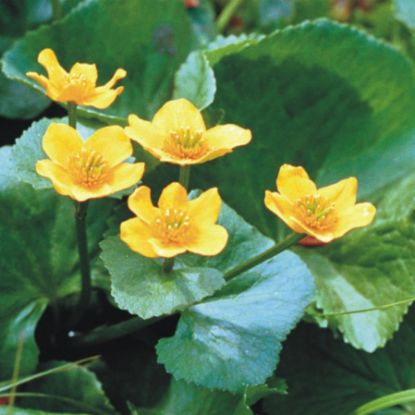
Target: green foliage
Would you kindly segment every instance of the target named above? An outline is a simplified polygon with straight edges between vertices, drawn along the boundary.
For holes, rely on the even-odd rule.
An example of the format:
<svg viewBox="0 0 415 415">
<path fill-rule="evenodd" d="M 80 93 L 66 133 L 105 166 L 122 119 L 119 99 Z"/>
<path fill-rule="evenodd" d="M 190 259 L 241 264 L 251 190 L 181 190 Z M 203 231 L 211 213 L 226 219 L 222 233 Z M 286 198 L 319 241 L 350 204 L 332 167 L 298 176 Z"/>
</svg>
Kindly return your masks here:
<svg viewBox="0 0 415 415">
<path fill-rule="evenodd" d="M 109 402 L 102 389 L 102 386 L 96 377 L 94 373 L 83 367 L 77 367 L 50 375 L 48 377 L 31 382 L 25 387 L 25 392 L 30 393 L 47 395 L 51 397 L 40 400 L 36 397 L 20 399 L 19 405 L 33 409 L 40 409 L 52 412 L 60 413 L 62 411 L 74 413 L 84 412 L 94 414 L 115 414 L 115 411 Z M 48 369 L 56 367 L 56 362 L 42 365 L 41 369 Z M 62 399 L 55 399 L 54 397 L 64 398 Z"/>
<path fill-rule="evenodd" d="M 415 3 L 410 0 L 394 0 L 394 4 L 395 14 L 396 18 L 406 25 L 410 30 L 415 30 Z"/>
<path fill-rule="evenodd" d="M 126 90 L 106 112 L 83 108 L 82 113 L 92 115 L 108 122 L 117 122 L 124 123 L 127 115 L 132 112 L 148 117 L 169 98 L 174 72 L 195 44 L 192 30 L 181 1 L 161 0 L 92 0 L 81 4 L 64 19 L 50 26 L 45 26 L 28 34 L 22 39 L 16 42 L 4 56 L 3 70 L 7 77 L 14 79 L 39 90 L 42 89 L 24 75 L 28 71 L 44 71 L 36 62 L 38 53 L 45 47 L 50 47 L 55 51 L 60 61 L 67 69 L 76 62 L 92 62 L 97 64 L 100 83 L 106 82 L 118 67 L 126 69 L 129 75 L 122 82 Z M 91 21 L 95 29 L 91 31 Z"/>
<path fill-rule="evenodd" d="M 290 253 L 283 253 L 233 279 L 217 294 L 207 301 L 191 307 L 182 313 L 175 335 L 169 338 L 161 339 L 157 345 L 158 359 L 175 378 L 193 382 L 201 386 L 237 392 L 243 391 L 246 385 L 260 385 L 269 377 L 277 363 L 282 343 L 304 313 L 305 308 L 313 298 L 314 290 L 312 279 L 307 269 L 298 257 Z"/>
<path fill-rule="evenodd" d="M 287 346 L 283 352 L 278 374 L 287 378 L 289 394 L 285 396 L 276 396 L 267 398 L 265 406 L 267 414 L 272 415 L 282 414 L 299 415 L 316 415 L 336 413 L 336 415 L 349 415 L 361 405 L 375 398 L 395 392 L 415 387 L 415 374 L 413 366 L 407 364 L 415 360 L 415 352 L 413 346 L 415 339 L 414 325 L 415 321 L 413 309 L 400 330 L 392 341 L 387 344 L 385 348 L 370 354 L 358 351 L 338 340 L 334 339 L 332 335 L 309 325 L 305 325 L 288 339 Z"/>
<path fill-rule="evenodd" d="M 37 363 L 38 350 L 33 336 L 38 320 L 48 304 L 70 294 L 78 292 L 79 282 L 76 245 L 74 232 L 68 232 L 68 225 L 73 223 L 73 207 L 69 200 L 46 190 L 36 192 L 28 185 L 17 183 L 16 179 L 8 168 L 10 164 L 10 148 L 2 148 L 1 152 L 2 170 L 7 173 L 1 175 L 0 186 L 0 206 L 1 216 L 8 219 L 0 222 L 1 235 L 0 248 L 2 255 L 0 261 L 0 291 L 5 294 L 0 306 L 0 319 L 2 323 L 0 329 L 0 371 L 2 379 L 10 378 L 17 344 L 22 337 L 24 344 L 21 366 L 21 374 L 32 372 Z M 111 203 L 102 201 L 91 205 L 89 242 L 91 253 L 96 252 L 96 245 L 100 239 L 105 226 L 105 220 L 111 208 Z"/>
<path fill-rule="evenodd" d="M 248 220 L 265 233 L 279 239 L 287 232 L 279 220 L 264 208 L 263 201 L 265 189 L 275 189 L 275 179 L 278 167 L 283 163 L 302 164 L 320 184 L 327 184 L 348 176 L 358 176 L 361 196 L 372 200 L 385 192 L 385 187 L 413 170 L 415 126 L 413 111 L 415 101 L 412 66 L 408 60 L 397 51 L 357 30 L 325 20 L 320 20 L 282 30 L 255 44 L 229 56 L 213 65 L 217 86 L 213 109 L 225 111 L 225 120 L 249 127 L 253 132 L 252 144 L 203 168 L 206 184 L 221 183 L 221 191 L 226 201 Z M 297 251 L 311 267 L 318 286 L 318 303 L 325 313 L 371 307 L 414 296 L 411 230 L 407 224 L 411 212 L 397 220 L 393 212 L 400 204 L 388 207 L 385 200 L 385 220 L 361 232 L 357 231 L 326 249 L 312 249 Z M 397 328 L 407 307 L 386 309 L 371 317 L 361 315 L 345 316 L 331 322 L 338 324 L 347 341 L 360 348 L 371 351 L 384 344 Z M 389 240 L 402 261 L 389 254 Z M 236 186 L 228 177 L 237 177 L 242 186 Z"/>
<path fill-rule="evenodd" d="M 222 273 L 212 268 L 200 267 L 187 267 L 180 259 L 176 259 L 174 270 L 169 273 L 165 273 L 162 268 L 162 260 L 146 258 L 134 252 L 117 237 L 111 237 L 101 243 L 102 251 L 101 257 L 111 276 L 111 292 L 119 308 L 126 310 L 145 319 L 156 316 L 173 313 L 201 300 L 210 295 L 223 286 L 224 282 Z"/>
</svg>

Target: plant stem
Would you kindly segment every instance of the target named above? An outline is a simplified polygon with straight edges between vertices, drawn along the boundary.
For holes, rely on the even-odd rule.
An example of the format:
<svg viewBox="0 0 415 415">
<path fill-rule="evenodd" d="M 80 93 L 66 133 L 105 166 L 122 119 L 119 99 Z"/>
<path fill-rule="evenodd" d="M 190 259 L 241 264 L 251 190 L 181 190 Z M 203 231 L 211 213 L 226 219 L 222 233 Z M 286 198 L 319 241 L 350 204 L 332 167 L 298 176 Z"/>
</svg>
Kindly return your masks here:
<svg viewBox="0 0 415 415">
<path fill-rule="evenodd" d="M 188 190 L 190 178 L 190 166 L 180 166 L 179 175 L 179 183 L 187 190 Z M 174 266 L 174 261 L 175 261 L 174 257 L 172 258 L 168 258 L 164 259 L 163 266 L 163 270 L 166 274 L 167 273 L 171 272 Z"/>
<path fill-rule="evenodd" d="M 354 413 L 354 415 L 368 415 L 383 409 L 389 408 L 397 405 L 401 405 L 406 403 L 415 402 L 415 389 L 409 389 L 391 394 L 373 400 L 359 407 Z"/>
<path fill-rule="evenodd" d="M 77 124 L 77 105 L 73 103 L 69 102 L 67 104 L 68 119 L 68 123 L 70 127 L 76 128 Z"/>
<path fill-rule="evenodd" d="M 156 317 L 145 320 L 138 317 L 112 325 L 108 327 L 97 328 L 89 334 L 71 339 L 70 343 L 71 347 L 80 347 L 89 346 L 110 341 L 138 331 L 160 320 L 166 316 L 161 317 Z"/>
<path fill-rule="evenodd" d="M 81 292 L 75 316 L 72 324 L 75 326 L 79 321 L 88 307 L 91 293 L 91 281 L 89 257 L 88 248 L 86 226 L 86 221 L 88 202 L 76 202 L 75 207 L 75 213 L 76 229 L 78 248 L 81 277 Z"/>
<path fill-rule="evenodd" d="M 190 166 L 181 166 L 179 172 L 179 183 L 187 190 L 188 190 L 190 178 Z"/>
<path fill-rule="evenodd" d="M 59 0 L 51 0 L 52 12 L 52 17 L 53 21 L 55 21 L 59 20 L 62 16 L 62 10 L 61 1 Z"/>
<path fill-rule="evenodd" d="M 296 243 L 304 237 L 304 234 L 292 233 L 283 240 L 277 244 L 270 248 L 264 252 L 256 256 L 251 258 L 227 272 L 225 273 L 224 277 L 228 280 L 244 272 L 249 270 L 259 264 L 269 259 L 287 249 Z"/>
<path fill-rule="evenodd" d="M 243 0 L 230 0 L 229 2 L 222 11 L 217 20 L 216 24 L 216 28 L 218 33 L 222 33 L 227 27 L 229 23 L 229 22 L 241 4 L 242 4 Z"/>
<path fill-rule="evenodd" d="M 16 397 L 17 385 L 20 369 L 24 344 L 24 338 L 22 334 L 19 339 L 16 352 L 14 365 L 12 377 L 12 383 L 13 385 L 10 392 L 9 399 L 9 403 L 7 411 L 7 415 L 12 415 L 14 410 L 13 410 Z"/>
</svg>

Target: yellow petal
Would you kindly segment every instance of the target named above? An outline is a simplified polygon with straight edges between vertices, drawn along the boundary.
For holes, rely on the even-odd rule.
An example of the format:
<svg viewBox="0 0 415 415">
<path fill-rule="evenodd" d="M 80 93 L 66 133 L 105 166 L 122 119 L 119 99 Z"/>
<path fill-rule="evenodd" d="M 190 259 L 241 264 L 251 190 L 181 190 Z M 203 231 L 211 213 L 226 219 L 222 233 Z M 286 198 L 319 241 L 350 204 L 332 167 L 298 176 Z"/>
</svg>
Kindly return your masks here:
<svg viewBox="0 0 415 415">
<path fill-rule="evenodd" d="M 172 208 L 181 209 L 186 208 L 188 205 L 187 191 L 179 182 L 174 182 L 169 185 L 163 189 L 159 199 L 158 206 L 162 209 Z"/>
<path fill-rule="evenodd" d="M 81 202 L 92 199 L 96 199 L 106 197 L 110 195 L 114 192 L 112 188 L 109 184 L 105 183 L 99 187 L 95 188 L 89 188 L 76 184 L 71 188 L 71 197 L 76 200 Z"/>
<path fill-rule="evenodd" d="M 164 137 L 156 127 L 150 122 L 141 119 L 135 115 L 131 114 L 128 118 L 129 126 L 124 129 L 128 137 L 142 145 L 147 151 L 156 150 L 161 149 L 163 145 Z M 152 153 L 153 155 L 158 156 Z"/>
<path fill-rule="evenodd" d="M 191 220 L 201 224 L 211 224 L 216 222 L 219 216 L 221 208 L 221 199 L 217 188 L 212 188 L 202 193 L 202 194 L 195 199 L 189 202 L 189 215 L 191 218 Z"/>
<path fill-rule="evenodd" d="M 71 155 L 80 150 L 84 143 L 82 139 L 76 130 L 68 125 L 53 123 L 48 128 L 43 138 L 42 143 L 43 149 L 50 159 L 64 167 L 66 166 Z"/>
<path fill-rule="evenodd" d="M 315 194 L 317 190 L 314 182 L 310 180 L 308 175 L 303 167 L 299 167 L 283 164 L 280 169 L 277 178 L 277 187 L 281 195 L 285 197 L 294 202 L 297 199 L 308 194 Z"/>
<path fill-rule="evenodd" d="M 187 244 L 187 250 L 196 254 L 210 256 L 219 254 L 225 247 L 227 243 L 228 239 L 228 234 L 225 228 L 219 225 L 212 225 L 212 226 L 199 227 L 195 233 L 195 236 L 190 243 Z"/>
<path fill-rule="evenodd" d="M 205 137 L 210 147 L 221 149 L 227 149 L 231 150 L 235 147 L 245 145 L 251 141 L 252 135 L 250 130 L 242 128 L 236 125 L 232 124 L 226 124 L 214 127 L 206 131 Z"/>
<path fill-rule="evenodd" d="M 104 85 L 96 89 L 106 88 L 104 89 L 109 89 L 113 87 L 116 83 L 117 81 L 122 79 L 126 77 L 127 76 L 127 72 L 124 69 L 118 68 L 115 72 L 111 79 Z"/>
<path fill-rule="evenodd" d="M 154 250 L 151 244 L 148 242 L 151 237 L 151 232 L 148 226 L 142 222 L 139 218 L 135 218 L 122 222 L 120 228 L 120 239 L 124 242 L 134 251 L 139 253 L 144 256 L 148 257 L 153 258 L 158 256 Z"/>
<path fill-rule="evenodd" d="M 70 71 L 70 75 L 76 76 L 79 77 L 89 83 L 95 85 L 98 77 L 97 68 L 95 64 L 75 63 L 72 67 Z"/>
<path fill-rule="evenodd" d="M 37 82 L 45 89 L 49 88 L 48 87 L 49 81 L 45 76 L 37 74 L 38 73 L 32 72 L 27 72 L 26 75 L 27 76 L 30 78 L 31 78 Z"/>
<path fill-rule="evenodd" d="M 145 223 L 150 224 L 154 222 L 156 218 L 159 213 L 159 209 L 153 206 L 151 198 L 151 191 L 149 187 L 145 186 L 141 186 L 131 194 L 128 199 L 128 206 L 131 211 L 140 219 Z"/>
<path fill-rule="evenodd" d="M 48 74 L 49 81 L 53 83 L 59 83 L 66 82 L 67 75 L 68 75 L 66 71 L 62 68 L 53 50 L 46 48 L 41 51 L 38 56 L 38 61 L 46 70 Z"/>
<path fill-rule="evenodd" d="M 52 183 L 56 191 L 60 194 L 66 196 L 71 194 L 70 190 L 73 185 L 73 182 L 71 178 L 64 168 L 50 160 L 41 160 L 36 163 L 36 171 L 40 176 L 48 178 Z"/>
<path fill-rule="evenodd" d="M 114 167 L 111 173 L 109 182 L 108 183 L 111 187 L 113 193 L 126 189 L 136 184 L 140 181 L 144 173 L 145 163 L 136 163 L 132 164 L 128 163 L 124 163 L 115 167 Z"/>
<path fill-rule="evenodd" d="M 187 128 L 194 132 L 204 132 L 206 129 L 204 121 L 200 112 L 194 105 L 185 99 L 174 100 L 169 101 L 158 110 L 152 121 L 154 126 L 168 134 L 172 131 L 176 131 L 182 128 L 186 129 Z"/>
<path fill-rule="evenodd" d="M 360 203 L 348 209 L 341 212 L 341 216 L 339 216 L 339 222 L 336 227 L 335 232 L 335 238 L 339 238 L 352 229 L 366 226 L 370 224 L 374 219 L 376 212 L 375 206 L 370 203 Z"/>
<path fill-rule="evenodd" d="M 356 177 L 351 177 L 340 181 L 334 184 L 318 189 L 318 193 L 323 196 L 327 198 L 331 203 L 335 203 L 336 210 L 340 211 L 351 207 L 355 205 L 358 184 Z"/>
<path fill-rule="evenodd" d="M 124 88 L 122 85 L 114 90 L 110 89 L 100 90 L 101 87 L 95 89 L 93 93 L 83 100 L 82 105 L 87 106 L 91 106 L 95 107 L 99 109 L 104 109 L 110 106 L 114 102 L 118 95 L 119 95 L 123 92 Z"/>
<path fill-rule="evenodd" d="M 93 150 L 102 155 L 109 164 L 109 167 L 113 167 L 121 163 L 130 157 L 133 153 L 133 149 L 130 140 L 126 135 L 120 126 L 109 126 L 96 130 L 87 141 L 85 145 L 87 149 Z"/>
<path fill-rule="evenodd" d="M 274 192 L 266 191 L 265 196 L 264 202 L 267 208 L 276 215 L 293 230 L 298 233 L 304 233 L 304 228 L 295 220 L 295 216 L 293 214 L 293 208 L 291 204 L 288 200 L 278 193 Z"/>
<path fill-rule="evenodd" d="M 186 247 L 182 245 L 176 244 L 163 244 L 163 242 L 158 239 L 152 238 L 153 239 L 149 239 L 149 242 L 154 250 L 154 251 L 158 257 L 169 258 L 171 258 L 186 252 Z"/>
</svg>

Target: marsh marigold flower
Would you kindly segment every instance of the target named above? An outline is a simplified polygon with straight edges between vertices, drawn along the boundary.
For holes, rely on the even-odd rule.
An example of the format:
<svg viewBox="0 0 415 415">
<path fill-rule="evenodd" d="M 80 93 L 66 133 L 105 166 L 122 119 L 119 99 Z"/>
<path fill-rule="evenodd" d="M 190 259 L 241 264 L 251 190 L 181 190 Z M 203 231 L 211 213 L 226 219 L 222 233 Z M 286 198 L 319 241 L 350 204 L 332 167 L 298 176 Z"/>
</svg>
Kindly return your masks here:
<svg viewBox="0 0 415 415">
<path fill-rule="evenodd" d="M 109 107 L 114 101 L 124 90 L 122 86 L 112 89 L 116 82 L 126 76 L 126 71 L 118 68 L 112 78 L 103 86 L 96 87 L 96 84 L 98 76 L 96 64 L 75 63 L 68 73 L 59 63 L 55 53 L 50 49 L 43 49 L 38 56 L 38 61 L 46 70 L 48 74 L 48 78 L 35 72 L 27 72 L 27 76 L 33 79 L 43 87 L 48 97 L 54 101 L 74 103 L 78 105 L 91 106 L 101 109 Z"/>
<path fill-rule="evenodd" d="M 370 203 L 362 203 L 356 204 L 357 184 L 357 179 L 353 177 L 342 180 L 332 185 L 317 189 L 315 183 L 309 179 L 308 173 L 301 167 L 297 167 L 285 164 L 280 168 L 276 182 L 278 192 L 265 191 L 265 205 L 269 209 L 287 224 L 295 232 L 307 234 L 310 238 L 305 238 L 304 243 L 308 245 L 315 245 L 317 241 L 327 243 L 342 236 L 351 229 L 368 225 L 373 221 L 377 209 Z"/>
<path fill-rule="evenodd" d="M 152 122 L 143 120 L 135 115 L 129 115 L 129 125 L 125 131 L 128 136 L 139 143 L 143 148 L 162 161 L 184 166 L 203 163 L 221 156 L 232 151 L 234 147 L 248 144 L 251 139 L 251 131 L 232 124 L 220 125 L 207 130 L 201 112 L 185 99 L 178 99 L 166 103 L 155 115 Z"/>
<path fill-rule="evenodd" d="M 201 255 L 210 256 L 220 253 L 226 245 L 228 238 L 228 234 L 225 228 L 216 224 L 221 209 L 221 200 L 217 188 L 212 188 L 204 192 L 198 197 L 189 201 L 186 189 L 180 184 L 175 182 L 169 185 L 162 191 L 157 207 L 153 206 L 151 199 L 151 193 L 149 187 L 141 186 L 128 198 L 128 205 L 137 217 L 126 221 L 121 224 L 121 239 L 133 250 L 147 257 L 159 257 L 170 258 L 188 251 Z"/>
<path fill-rule="evenodd" d="M 132 144 L 120 126 L 110 126 L 99 129 L 85 142 L 75 129 L 65 124 L 51 124 L 44 135 L 42 145 L 45 152 L 50 159 L 38 161 L 36 167 L 37 173 L 51 180 L 56 191 L 61 194 L 81 202 L 85 200 L 104 197 L 134 185 L 141 179 L 144 171 L 144 163 L 122 163 L 132 155 L 133 151 Z"/>
</svg>

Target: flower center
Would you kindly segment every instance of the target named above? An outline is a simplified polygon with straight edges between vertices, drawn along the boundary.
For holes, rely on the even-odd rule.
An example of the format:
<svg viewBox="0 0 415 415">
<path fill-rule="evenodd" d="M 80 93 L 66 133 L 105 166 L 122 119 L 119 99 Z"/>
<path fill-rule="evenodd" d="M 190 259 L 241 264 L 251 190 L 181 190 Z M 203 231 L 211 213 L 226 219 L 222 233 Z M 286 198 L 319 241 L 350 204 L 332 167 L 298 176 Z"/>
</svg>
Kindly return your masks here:
<svg viewBox="0 0 415 415">
<path fill-rule="evenodd" d="M 190 219 L 186 212 L 179 209 L 173 209 L 169 208 L 162 211 L 162 212 L 155 220 L 154 226 L 157 234 L 163 241 L 168 242 L 180 242 L 187 234 L 189 230 L 190 223 Z"/>
<path fill-rule="evenodd" d="M 175 131 L 171 131 L 169 136 L 165 140 L 163 146 L 163 150 L 178 159 L 198 159 L 207 153 L 209 149 L 207 142 L 202 131 L 193 131 L 188 127 L 186 128 L 181 128 Z"/>
<path fill-rule="evenodd" d="M 90 80 L 85 77 L 85 75 L 78 73 L 69 73 L 67 77 L 67 83 L 65 87 L 65 92 L 71 94 L 76 94 L 83 97 L 91 93 L 95 86 Z"/>
<path fill-rule="evenodd" d="M 295 204 L 297 212 L 306 225 L 312 228 L 319 229 L 325 229 L 331 226 L 338 221 L 338 219 L 335 213 L 335 203 L 330 203 L 327 198 L 318 194 L 313 195 L 306 195 L 296 200 Z"/>
<path fill-rule="evenodd" d="M 75 181 L 80 184 L 89 188 L 96 187 L 102 184 L 106 179 L 108 175 L 109 169 L 108 163 L 101 154 L 93 150 L 83 149 L 71 156 L 68 164 L 68 168 Z"/>
</svg>

